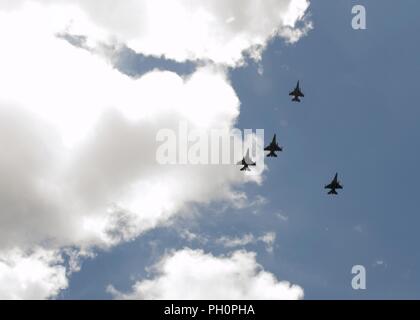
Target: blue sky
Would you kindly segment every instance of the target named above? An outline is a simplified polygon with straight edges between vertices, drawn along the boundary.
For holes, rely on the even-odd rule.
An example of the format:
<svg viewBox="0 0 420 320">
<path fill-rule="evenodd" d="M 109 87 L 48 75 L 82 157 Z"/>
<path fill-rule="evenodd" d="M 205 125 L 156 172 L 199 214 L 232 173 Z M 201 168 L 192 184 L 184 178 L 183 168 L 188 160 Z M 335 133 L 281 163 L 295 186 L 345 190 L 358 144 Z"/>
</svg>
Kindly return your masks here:
<svg viewBox="0 0 420 320">
<path fill-rule="evenodd" d="M 258 253 L 257 262 L 280 279 L 285 279 L 304 288 L 306 299 L 337 299 L 420 298 L 420 253 L 418 249 L 420 220 L 417 195 L 418 191 L 420 153 L 418 149 L 420 134 L 418 101 L 420 65 L 418 60 L 420 47 L 415 30 L 420 30 L 419 1 L 406 0 L 396 5 L 395 1 L 328 1 L 312 1 L 310 9 L 314 29 L 296 44 L 287 45 L 280 39 L 273 40 L 264 53 L 261 63 L 264 72 L 259 76 L 255 62 L 231 72 L 232 84 L 242 103 L 238 128 L 265 129 L 267 142 L 275 132 L 285 149 L 278 159 L 266 160 L 269 168 L 262 186 L 248 185 L 244 188 L 252 200 L 260 194 L 269 201 L 257 208 L 229 209 L 221 215 L 218 204 L 198 208 L 200 215 L 193 219 L 187 217 L 177 222 L 175 227 L 161 228 L 148 232 L 134 241 L 120 245 L 108 252 L 99 252 L 96 258 L 84 261 L 81 271 L 71 275 L 69 287 L 58 296 L 62 299 L 112 298 L 105 288 L 110 284 L 121 291 L 128 291 L 134 281 L 147 276 L 144 268 L 156 262 L 166 250 L 188 247 L 201 249 L 218 255 L 231 251 L 212 242 L 204 244 L 183 240 L 179 233 L 183 228 L 214 239 L 223 235 L 238 236 L 248 233 L 259 235 L 272 230 L 277 236 L 273 253 L 268 253 L 260 242 L 245 247 Z M 167 61 L 132 56 L 124 67 L 139 75 L 153 67 L 168 68 Z M 365 5 L 367 10 L 367 30 L 356 31 L 351 28 L 351 8 L 355 3 Z M 358 264 L 365 265 L 367 272 L 367 289 L 356 291 L 351 288 L 351 267 Z M 345 187 L 338 197 L 328 197 L 322 187 L 333 177 L 337 171 Z M 291 103 L 288 93 L 300 78 L 305 97 L 301 104 Z M 170 68 L 182 73 L 190 71 L 192 66 L 169 64 Z M 288 217 L 287 221 L 278 218 L 278 213 Z"/>
</svg>

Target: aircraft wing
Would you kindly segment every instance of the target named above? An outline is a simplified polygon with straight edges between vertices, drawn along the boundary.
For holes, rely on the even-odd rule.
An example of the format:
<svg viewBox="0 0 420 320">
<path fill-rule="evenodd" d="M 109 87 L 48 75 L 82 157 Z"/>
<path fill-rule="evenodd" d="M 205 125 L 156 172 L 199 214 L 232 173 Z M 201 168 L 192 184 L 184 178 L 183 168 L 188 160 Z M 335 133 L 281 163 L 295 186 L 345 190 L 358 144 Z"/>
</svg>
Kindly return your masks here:
<svg viewBox="0 0 420 320">
<path fill-rule="evenodd" d="M 343 189 L 343 188 L 340 183 L 337 183 L 336 188 L 337 189 Z"/>
<path fill-rule="evenodd" d="M 256 164 L 256 162 L 251 161 L 253 160 L 243 158 L 241 161 L 237 162 L 237 165 L 248 166 L 255 166 Z"/>
<path fill-rule="evenodd" d="M 276 144 L 276 145 L 272 147 L 274 147 L 274 151 L 282 151 L 282 148 L 280 147 Z"/>
<path fill-rule="evenodd" d="M 327 185 L 326 184 L 325 189 L 333 189 L 334 188 L 334 184 L 332 183 L 331 183 Z"/>
<path fill-rule="evenodd" d="M 291 96 L 300 97 L 304 97 L 304 94 L 299 90 L 296 89 L 288 94 Z"/>
<path fill-rule="evenodd" d="M 244 157 L 243 163 L 244 161 L 244 165 L 247 164 L 245 165 L 251 166 L 255 166 L 256 164 L 256 162 L 253 162 L 250 158 L 246 159 Z"/>
<path fill-rule="evenodd" d="M 245 164 L 245 159 L 244 158 L 238 162 L 237 161 L 237 165 L 245 165 L 246 163 Z"/>
<path fill-rule="evenodd" d="M 256 164 L 256 162 L 254 162 L 249 158 L 247 159 L 245 159 L 243 160 L 245 164 L 251 166 L 255 166 Z"/>
</svg>

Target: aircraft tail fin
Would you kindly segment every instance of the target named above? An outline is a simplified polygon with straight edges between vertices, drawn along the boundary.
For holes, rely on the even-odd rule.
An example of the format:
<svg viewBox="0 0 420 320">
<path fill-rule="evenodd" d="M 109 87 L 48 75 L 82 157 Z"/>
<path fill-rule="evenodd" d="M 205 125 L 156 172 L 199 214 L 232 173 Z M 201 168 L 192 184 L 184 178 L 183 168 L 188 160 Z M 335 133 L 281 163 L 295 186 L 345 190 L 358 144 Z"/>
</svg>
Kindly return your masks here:
<svg viewBox="0 0 420 320">
<path fill-rule="evenodd" d="M 239 170 L 241 171 L 250 171 L 250 168 L 248 166 L 244 166 L 244 167 Z"/>
<path fill-rule="evenodd" d="M 291 100 L 295 102 L 300 102 L 301 101 L 298 96 L 296 96 Z"/>
<path fill-rule="evenodd" d="M 274 151 L 270 151 L 270 153 L 266 156 L 269 157 L 277 157 L 277 155 Z"/>
<path fill-rule="evenodd" d="M 327 193 L 330 195 L 338 195 L 337 191 L 335 189 L 331 189 L 331 191 Z"/>
</svg>

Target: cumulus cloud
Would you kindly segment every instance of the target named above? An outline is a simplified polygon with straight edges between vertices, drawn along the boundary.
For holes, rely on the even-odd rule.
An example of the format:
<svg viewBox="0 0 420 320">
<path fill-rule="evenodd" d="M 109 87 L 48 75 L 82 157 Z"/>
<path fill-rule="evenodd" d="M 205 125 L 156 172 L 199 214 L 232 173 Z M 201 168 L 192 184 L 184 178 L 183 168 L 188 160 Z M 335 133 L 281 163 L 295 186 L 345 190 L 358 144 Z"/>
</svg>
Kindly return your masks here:
<svg viewBox="0 0 420 320">
<path fill-rule="evenodd" d="M 177 61 L 194 60 L 209 60 L 219 64 L 234 66 L 242 63 L 245 54 L 257 60 L 261 59 L 261 54 L 270 39 L 279 35 L 290 42 L 296 42 L 310 30 L 313 25 L 304 19 L 310 0 L 269 0 L 265 1 L 243 0 L 208 0 L 194 1 L 176 0 L 172 1 L 158 0 L 133 0 L 118 2 L 110 0 L 61 0 L 57 1 L 41 0 L 15 0 L 4 3 L 3 8 L 13 8 L 32 2 L 37 3 L 50 10 L 51 15 L 62 17 L 54 20 L 62 23 L 69 32 L 85 35 L 97 41 L 111 43 L 124 43 L 139 53 L 148 55 L 163 56 Z"/>
<path fill-rule="evenodd" d="M 0 99 L 2 154 L 0 162 L 2 207 L 0 247 L 48 240 L 58 245 L 78 245 L 113 244 L 120 237 L 131 237 L 166 220 L 188 202 L 207 202 L 219 198 L 236 198 L 231 188 L 233 184 L 252 180 L 257 181 L 259 177 L 245 177 L 232 166 L 192 166 L 160 165 L 156 162 L 157 132 L 164 127 L 178 133 L 180 121 L 186 122 L 190 129 L 208 130 L 214 128 L 231 129 L 239 113 L 239 101 L 223 70 L 211 67 L 201 68 L 187 79 L 170 72 L 151 72 L 138 79 L 127 77 L 96 56 L 44 31 L 45 27 L 42 22 L 37 30 L 39 16 L 25 14 L 4 14 L 0 20 L 0 38 L 6 42 L 0 62 Z M 34 27 L 30 30 L 19 27 L 25 24 L 24 19 L 31 19 Z M 12 41 L 17 38 L 32 41 Z M 117 236 L 114 228 L 121 231 Z"/>
<path fill-rule="evenodd" d="M 308 4 L 306 0 L 278 0 L 256 5 L 250 1 L 120 1 L 19 0 L 0 2 L 0 39 L 2 46 L 0 65 L 0 243 L 0 287 L 8 288 L 10 298 L 49 298 L 66 286 L 65 271 L 59 258 L 63 249 L 72 248 L 72 257 L 77 257 L 95 247 L 109 247 L 134 238 L 145 231 L 168 222 L 189 203 L 207 203 L 217 200 L 237 201 L 245 196 L 235 191 L 235 186 L 248 182 L 261 182 L 261 176 L 243 176 L 235 167 L 219 165 L 207 166 L 161 166 L 156 163 L 156 133 L 163 128 L 177 130 L 180 122 L 184 120 L 192 130 L 232 129 L 238 117 L 240 102 L 229 81 L 224 64 L 232 66 L 241 64 L 245 50 L 257 60 L 268 39 L 278 34 L 284 35 L 285 30 L 301 30 L 294 25 L 303 18 Z M 143 54 L 169 57 L 178 61 L 193 60 L 211 60 L 219 65 L 199 67 L 190 77 L 182 77 L 173 72 L 153 71 L 135 79 L 122 74 L 94 50 L 86 50 L 73 45 L 62 36 L 67 33 L 83 36 L 83 48 L 95 47 L 98 41 L 105 44 L 122 43 Z M 69 266 L 70 270 L 78 270 L 79 264 L 73 259 Z M 286 36 L 289 41 L 297 40 Z"/>
<path fill-rule="evenodd" d="M 156 274 L 154 278 L 135 282 L 130 293 L 120 293 L 111 286 L 107 290 L 118 299 L 206 299 L 248 300 L 257 299 L 286 300 L 303 299 L 303 289 L 296 285 L 292 285 L 288 282 L 277 280 L 274 275 L 266 271 L 257 263 L 255 253 L 243 251 L 237 251 L 229 256 L 215 256 L 207 254 L 200 250 L 183 249 L 165 256 L 153 267 Z"/>
<path fill-rule="evenodd" d="M 59 293 L 59 291 L 67 287 L 67 281 L 65 268 L 58 263 L 62 263 L 60 255 L 53 251 L 47 251 L 39 248 L 31 253 L 25 253 L 17 249 L 9 251 L 7 254 L 0 254 L 0 299 L 44 299 L 52 297 Z"/>
<path fill-rule="evenodd" d="M 11 262 L 11 250 L 21 248 L 14 256 L 40 245 L 55 251 L 68 246 L 87 250 L 91 247 L 108 247 L 134 238 L 144 231 L 166 222 L 188 203 L 208 203 L 213 200 L 233 200 L 237 198 L 234 186 L 249 181 L 260 182 L 260 176 L 244 176 L 232 165 L 161 166 L 156 161 L 156 133 L 164 127 L 177 131 L 180 121 L 187 123 L 191 129 L 208 130 L 212 128 L 231 130 L 239 112 L 239 101 L 222 67 L 201 67 L 187 79 L 170 72 L 151 72 L 138 79 L 131 78 L 120 73 L 104 60 L 92 53 L 74 46 L 56 36 L 54 19 L 50 21 L 41 7 L 26 7 L 22 10 L 0 11 L 0 39 L 4 45 L 0 62 L 0 168 L 0 251 L 6 264 Z M 36 261 L 40 256 L 33 256 L 30 261 Z M 41 297 L 49 296 L 40 292 Z"/>
</svg>

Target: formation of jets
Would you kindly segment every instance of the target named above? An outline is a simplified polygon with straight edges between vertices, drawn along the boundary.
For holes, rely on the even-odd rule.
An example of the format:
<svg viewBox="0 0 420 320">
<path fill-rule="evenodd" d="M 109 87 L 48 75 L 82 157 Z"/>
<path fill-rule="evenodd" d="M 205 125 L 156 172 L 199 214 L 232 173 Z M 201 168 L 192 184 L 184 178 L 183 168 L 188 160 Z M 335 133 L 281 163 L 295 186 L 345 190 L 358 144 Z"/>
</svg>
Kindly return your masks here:
<svg viewBox="0 0 420 320">
<path fill-rule="evenodd" d="M 277 157 L 276 152 L 281 152 L 284 148 L 279 146 L 276 139 L 276 134 L 275 134 L 270 144 L 263 149 L 268 152 L 267 157 Z M 338 173 L 336 173 L 333 179 L 329 184 L 325 186 L 325 189 L 331 190 L 327 193 L 330 195 L 338 195 L 337 190 L 344 188 L 340 183 L 338 179 Z M 250 171 L 249 166 L 254 166 L 257 164 L 251 158 L 249 154 L 249 148 L 244 158 L 236 164 L 243 166 L 239 171 Z M 300 88 L 300 81 L 298 81 L 296 86 L 294 90 L 288 94 L 293 97 L 292 102 L 300 102 L 304 95 Z"/>
</svg>

